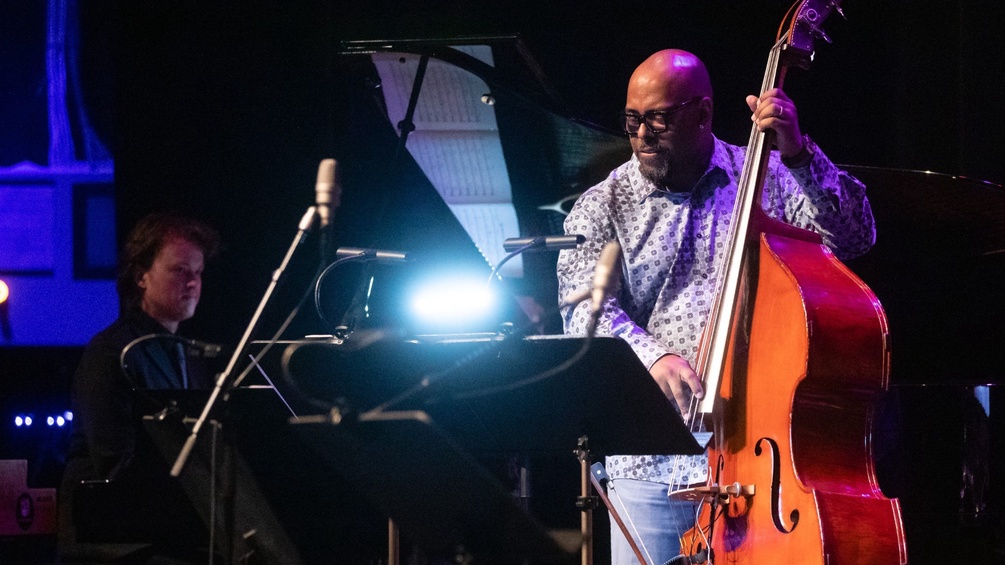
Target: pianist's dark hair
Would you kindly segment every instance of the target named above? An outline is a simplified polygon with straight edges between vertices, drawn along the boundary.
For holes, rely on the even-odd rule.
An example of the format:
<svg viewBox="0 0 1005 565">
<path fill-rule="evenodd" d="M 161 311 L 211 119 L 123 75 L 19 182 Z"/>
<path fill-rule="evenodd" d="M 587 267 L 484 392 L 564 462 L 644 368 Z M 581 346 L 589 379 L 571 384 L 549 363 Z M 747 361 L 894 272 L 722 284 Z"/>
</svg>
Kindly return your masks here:
<svg viewBox="0 0 1005 565">
<path fill-rule="evenodd" d="M 143 292 L 138 283 L 144 273 L 150 269 L 157 255 L 169 239 L 178 238 L 192 242 L 201 248 L 206 260 L 213 258 L 219 250 L 220 240 L 217 231 L 204 223 L 188 217 L 167 213 L 155 213 L 145 217 L 138 222 L 129 234 L 121 253 L 117 281 L 117 289 L 120 299 L 120 307 L 123 312 L 139 308 Z"/>
</svg>

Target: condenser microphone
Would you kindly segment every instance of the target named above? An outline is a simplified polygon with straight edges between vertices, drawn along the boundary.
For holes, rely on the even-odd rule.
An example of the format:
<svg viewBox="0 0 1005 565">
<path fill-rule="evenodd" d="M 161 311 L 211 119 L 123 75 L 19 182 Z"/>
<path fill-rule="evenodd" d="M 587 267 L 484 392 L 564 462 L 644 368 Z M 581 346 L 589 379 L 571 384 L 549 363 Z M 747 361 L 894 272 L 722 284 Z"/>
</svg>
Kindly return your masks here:
<svg viewBox="0 0 1005 565">
<path fill-rule="evenodd" d="M 601 253 L 595 267 L 592 294 L 592 311 L 594 316 L 598 315 L 605 297 L 608 293 L 614 270 L 621 254 L 621 247 L 617 241 L 611 241 L 606 244 Z"/>
<path fill-rule="evenodd" d="M 341 188 L 338 181 L 337 164 L 334 159 L 329 158 L 321 161 L 318 171 L 316 186 L 316 206 L 322 230 L 329 225 L 332 213 L 340 204 Z"/>
<path fill-rule="evenodd" d="M 222 352 L 222 346 L 218 344 L 209 343 L 187 338 L 183 338 L 179 337 L 178 339 L 188 347 L 188 353 L 196 357 L 215 358 Z"/>
<path fill-rule="evenodd" d="M 336 251 L 336 259 L 343 259 L 353 257 L 363 260 L 373 260 L 389 262 L 407 262 L 412 260 L 409 254 L 405 252 L 378 249 L 347 247 L 339 247 Z"/>
<path fill-rule="evenodd" d="M 519 238 L 509 238 L 504 241 L 503 247 L 506 252 L 511 252 L 523 249 L 526 251 L 543 250 L 553 250 L 572 249 L 585 242 L 585 235 L 575 235 L 551 236 L 542 236 Z"/>
</svg>

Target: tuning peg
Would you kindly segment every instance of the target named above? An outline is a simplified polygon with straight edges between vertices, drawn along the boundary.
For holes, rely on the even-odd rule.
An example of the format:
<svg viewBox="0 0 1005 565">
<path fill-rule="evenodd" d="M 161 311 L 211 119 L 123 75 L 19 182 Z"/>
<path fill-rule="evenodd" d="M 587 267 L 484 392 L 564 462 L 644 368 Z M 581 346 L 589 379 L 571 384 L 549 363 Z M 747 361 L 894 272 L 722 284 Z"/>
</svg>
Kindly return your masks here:
<svg viewBox="0 0 1005 565">
<path fill-rule="evenodd" d="M 813 31 L 814 35 L 830 44 L 833 43 L 832 39 L 821 29 L 815 26 L 812 31 Z"/>
<path fill-rule="evenodd" d="M 832 0 L 831 5 L 836 12 L 845 20 L 847 21 L 847 18 L 845 14 L 841 8 L 839 2 L 837 1 L 833 1 Z"/>
</svg>

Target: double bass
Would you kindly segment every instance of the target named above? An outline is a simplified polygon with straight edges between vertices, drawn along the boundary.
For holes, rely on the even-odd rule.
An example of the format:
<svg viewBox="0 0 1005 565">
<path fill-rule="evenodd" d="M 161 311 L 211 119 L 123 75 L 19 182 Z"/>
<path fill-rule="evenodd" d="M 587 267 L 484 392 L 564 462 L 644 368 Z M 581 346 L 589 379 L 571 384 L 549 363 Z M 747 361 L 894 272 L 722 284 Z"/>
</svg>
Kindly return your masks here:
<svg viewBox="0 0 1005 565">
<path fill-rule="evenodd" d="M 689 411 L 692 430 L 711 432 L 709 485 L 679 492 L 678 496 L 702 501 L 697 526 L 682 536 L 682 552 L 692 562 L 743 564 L 788 563 L 834 565 L 907 563 L 907 554 L 899 503 L 884 496 L 878 484 L 872 450 L 872 425 L 877 402 L 888 386 L 890 351 L 885 313 L 872 291 L 822 244 L 819 235 L 770 219 L 760 207 L 761 193 L 774 133 L 753 128 L 740 181 L 722 282 L 702 341 L 695 369 L 704 381 L 706 395 Z M 808 67 L 822 23 L 832 11 L 840 11 L 836 0 L 804 0 L 788 14 L 789 28 L 771 50 L 760 93 L 781 86 L 789 66 Z"/>
</svg>

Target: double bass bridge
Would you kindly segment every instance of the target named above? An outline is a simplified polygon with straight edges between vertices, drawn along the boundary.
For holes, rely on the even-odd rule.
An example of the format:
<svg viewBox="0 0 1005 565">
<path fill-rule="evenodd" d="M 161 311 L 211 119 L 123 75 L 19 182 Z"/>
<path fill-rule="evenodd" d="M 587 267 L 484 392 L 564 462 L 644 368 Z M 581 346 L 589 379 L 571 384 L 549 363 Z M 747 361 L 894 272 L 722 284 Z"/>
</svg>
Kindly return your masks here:
<svg viewBox="0 0 1005 565">
<path fill-rule="evenodd" d="M 669 495 L 671 499 L 680 501 L 701 502 L 715 502 L 721 504 L 728 504 L 732 498 L 741 497 L 748 499 L 754 496 L 756 489 L 755 484 L 743 485 L 738 482 L 727 485 L 722 485 L 714 484 L 687 488 L 674 491 Z"/>
</svg>

